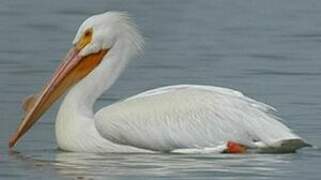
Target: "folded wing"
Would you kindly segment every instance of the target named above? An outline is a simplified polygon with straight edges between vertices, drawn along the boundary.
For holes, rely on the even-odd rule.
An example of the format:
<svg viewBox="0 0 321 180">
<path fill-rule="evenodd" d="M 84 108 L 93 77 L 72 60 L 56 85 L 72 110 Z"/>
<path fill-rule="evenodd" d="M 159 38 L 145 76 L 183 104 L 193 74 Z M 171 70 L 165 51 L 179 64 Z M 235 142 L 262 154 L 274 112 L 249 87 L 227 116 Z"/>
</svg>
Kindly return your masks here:
<svg viewBox="0 0 321 180">
<path fill-rule="evenodd" d="M 176 149 L 197 148 L 204 148 L 221 146 L 228 141 L 233 141 L 255 148 L 259 144 L 263 147 L 277 146 L 278 142 L 285 140 L 298 139 L 303 142 L 300 137 L 291 132 L 291 130 L 281 123 L 279 118 L 273 114 L 274 108 L 244 96 L 243 94 L 237 91 L 229 89 L 209 86 L 179 85 L 175 86 L 170 86 L 148 91 L 129 98 L 102 109 L 95 115 L 96 119 L 96 126 L 100 134 L 105 138 L 115 143 L 127 145 L 157 151 L 171 151 Z"/>
</svg>

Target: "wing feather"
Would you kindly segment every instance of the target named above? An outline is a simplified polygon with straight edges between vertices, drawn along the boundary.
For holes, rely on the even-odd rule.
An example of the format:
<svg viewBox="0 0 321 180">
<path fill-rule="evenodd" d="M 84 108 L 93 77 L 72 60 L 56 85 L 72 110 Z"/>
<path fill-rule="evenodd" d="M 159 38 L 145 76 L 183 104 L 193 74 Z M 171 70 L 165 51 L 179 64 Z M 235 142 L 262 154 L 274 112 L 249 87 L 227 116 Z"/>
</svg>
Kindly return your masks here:
<svg viewBox="0 0 321 180">
<path fill-rule="evenodd" d="M 101 135 L 112 142 L 147 149 L 161 151 L 170 151 L 176 149 L 213 147 L 220 146 L 227 141 L 236 141 L 249 146 L 255 146 L 257 140 L 267 145 L 272 144 L 283 139 L 288 139 L 299 138 L 294 134 L 284 125 L 278 121 L 279 118 L 273 114 L 274 108 L 263 103 L 254 100 L 245 96 L 241 93 L 237 91 L 229 89 L 210 86 L 180 85 L 176 85 L 147 91 L 102 109 L 96 115 L 96 126 Z"/>
</svg>

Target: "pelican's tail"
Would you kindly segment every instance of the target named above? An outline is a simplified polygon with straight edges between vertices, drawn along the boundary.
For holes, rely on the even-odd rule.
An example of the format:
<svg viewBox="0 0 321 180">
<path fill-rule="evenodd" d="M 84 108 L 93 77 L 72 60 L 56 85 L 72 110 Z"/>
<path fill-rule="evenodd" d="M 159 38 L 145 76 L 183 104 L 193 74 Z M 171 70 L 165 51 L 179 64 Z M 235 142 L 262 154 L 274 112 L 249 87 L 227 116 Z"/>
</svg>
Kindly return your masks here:
<svg viewBox="0 0 321 180">
<path fill-rule="evenodd" d="M 263 147 L 260 148 L 260 152 L 265 153 L 292 153 L 297 152 L 295 151 L 304 147 L 311 147 L 313 146 L 307 143 L 302 139 L 298 138 L 293 138 L 295 139 L 285 139 L 277 141 L 269 146 Z"/>
</svg>

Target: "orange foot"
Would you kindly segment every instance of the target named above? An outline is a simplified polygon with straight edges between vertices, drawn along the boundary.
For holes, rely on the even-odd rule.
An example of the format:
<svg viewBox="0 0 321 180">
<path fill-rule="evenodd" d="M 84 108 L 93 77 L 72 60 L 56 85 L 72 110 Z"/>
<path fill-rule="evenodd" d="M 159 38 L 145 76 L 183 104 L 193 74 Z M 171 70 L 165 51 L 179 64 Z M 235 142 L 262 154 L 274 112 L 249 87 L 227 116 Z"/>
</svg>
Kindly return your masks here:
<svg viewBox="0 0 321 180">
<path fill-rule="evenodd" d="M 228 141 L 227 143 L 227 147 L 223 152 L 225 153 L 240 154 L 246 153 L 247 148 L 245 148 L 247 147 L 243 145 L 232 141 Z"/>
</svg>

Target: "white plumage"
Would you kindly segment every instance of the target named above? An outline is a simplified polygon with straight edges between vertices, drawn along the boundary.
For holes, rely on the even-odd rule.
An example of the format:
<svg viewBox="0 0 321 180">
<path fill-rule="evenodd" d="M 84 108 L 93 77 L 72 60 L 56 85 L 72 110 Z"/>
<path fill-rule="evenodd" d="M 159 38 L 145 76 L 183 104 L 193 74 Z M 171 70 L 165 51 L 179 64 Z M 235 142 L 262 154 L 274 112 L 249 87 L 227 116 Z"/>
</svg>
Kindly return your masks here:
<svg viewBox="0 0 321 180">
<path fill-rule="evenodd" d="M 98 132 L 105 138 L 116 143 L 147 149 L 158 151 L 172 151 L 176 149 L 201 148 L 206 148 L 217 147 L 224 144 L 228 141 L 233 141 L 238 142 L 252 148 L 276 146 L 283 140 L 296 139 L 300 139 L 297 135 L 293 134 L 289 129 L 278 121 L 276 116 L 272 114 L 273 108 L 244 96 L 239 92 L 233 90 L 209 86 L 183 85 L 171 86 L 145 92 L 102 109 L 95 115 Z"/>
</svg>

